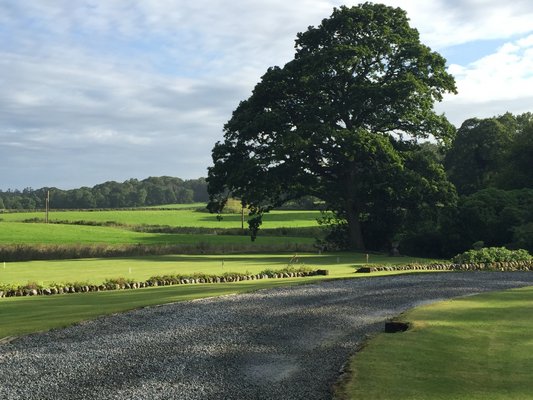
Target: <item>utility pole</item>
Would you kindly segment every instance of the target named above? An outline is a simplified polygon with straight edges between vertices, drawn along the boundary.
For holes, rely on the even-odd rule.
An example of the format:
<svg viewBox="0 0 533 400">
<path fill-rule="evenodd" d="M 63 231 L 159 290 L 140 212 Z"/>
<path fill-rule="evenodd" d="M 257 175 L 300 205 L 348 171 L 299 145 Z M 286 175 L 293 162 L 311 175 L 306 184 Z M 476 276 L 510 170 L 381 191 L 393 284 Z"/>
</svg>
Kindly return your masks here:
<svg viewBox="0 0 533 400">
<path fill-rule="evenodd" d="M 48 224 L 49 220 L 49 210 L 50 196 L 50 192 L 48 189 L 47 194 L 47 196 L 45 202 L 45 223 Z"/>
</svg>

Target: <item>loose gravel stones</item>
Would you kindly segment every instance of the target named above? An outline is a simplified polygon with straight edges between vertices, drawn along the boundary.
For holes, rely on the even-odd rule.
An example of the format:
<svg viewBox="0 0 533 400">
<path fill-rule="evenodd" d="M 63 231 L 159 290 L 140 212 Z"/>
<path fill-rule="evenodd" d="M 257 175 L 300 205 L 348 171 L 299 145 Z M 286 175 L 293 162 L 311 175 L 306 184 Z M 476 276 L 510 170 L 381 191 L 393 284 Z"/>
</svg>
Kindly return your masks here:
<svg viewBox="0 0 533 400">
<path fill-rule="evenodd" d="M 0 345 L 0 399 L 274 399 L 331 399 L 331 385 L 338 379 L 340 368 L 367 334 L 381 330 L 385 320 L 419 304 L 490 290 L 500 290 L 533 284 L 533 273 L 470 272 L 397 276 L 333 281 L 314 284 L 259 291 L 254 293 L 170 304 L 101 318 L 64 329 L 26 336 Z"/>
</svg>

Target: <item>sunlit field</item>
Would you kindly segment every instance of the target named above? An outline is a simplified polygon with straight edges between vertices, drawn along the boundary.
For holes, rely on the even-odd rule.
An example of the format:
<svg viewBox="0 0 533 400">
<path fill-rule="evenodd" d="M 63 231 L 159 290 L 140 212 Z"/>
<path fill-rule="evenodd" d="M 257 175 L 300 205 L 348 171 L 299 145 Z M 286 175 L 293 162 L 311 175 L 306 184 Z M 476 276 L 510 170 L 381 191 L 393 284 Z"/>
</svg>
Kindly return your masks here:
<svg viewBox="0 0 533 400">
<path fill-rule="evenodd" d="M 202 243 L 213 245 L 253 245 L 249 236 L 244 235 L 238 236 L 232 235 L 198 234 L 177 234 L 137 232 L 116 227 L 32 223 L 10 222 L 0 222 L 0 244 L 55 244 L 59 245 L 92 244 L 123 245 L 141 244 L 146 245 L 168 245 L 187 244 L 191 245 Z M 305 238 L 262 236 L 255 241 L 256 245 L 270 245 L 286 243 L 303 243 L 310 244 L 314 243 L 314 238 Z"/>
<path fill-rule="evenodd" d="M 92 221 L 101 223 L 112 222 L 129 225 L 163 225 L 181 227 L 212 228 L 224 229 L 241 227 L 241 214 L 222 214 L 222 220 L 218 220 L 216 215 L 205 212 L 179 209 L 171 210 L 162 210 L 158 209 L 150 210 L 141 210 L 84 211 L 53 211 L 49 213 L 49 220 L 74 222 L 79 221 Z M 293 228 L 318 226 L 317 220 L 321 215 L 319 211 L 273 211 L 265 215 L 262 228 Z M 19 213 L 0 213 L 0 221 L 23 221 L 37 218 L 43 220 L 45 216 L 43 212 L 23 212 Z"/>
</svg>

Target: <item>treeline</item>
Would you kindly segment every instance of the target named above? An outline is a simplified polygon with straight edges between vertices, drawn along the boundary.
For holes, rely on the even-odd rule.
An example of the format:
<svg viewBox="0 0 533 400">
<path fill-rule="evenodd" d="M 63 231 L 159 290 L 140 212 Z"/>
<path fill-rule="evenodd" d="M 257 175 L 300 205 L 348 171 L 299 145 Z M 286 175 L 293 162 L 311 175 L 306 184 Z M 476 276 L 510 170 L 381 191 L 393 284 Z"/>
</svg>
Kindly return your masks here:
<svg viewBox="0 0 533 400">
<path fill-rule="evenodd" d="M 130 179 L 122 183 L 110 181 L 91 187 L 82 187 L 77 189 L 67 190 L 46 187 L 38 189 L 27 188 L 21 191 L 17 190 L 0 191 L 0 209 L 9 209 L 13 210 L 22 209 L 29 210 L 45 208 L 47 192 L 50 191 L 50 206 L 55 209 L 80 209 L 136 207 L 151 206 L 178 203 L 186 204 L 196 202 L 208 202 L 207 183 L 204 178 L 185 180 L 179 178 L 163 176 L 165 177 L 150 177 L 144 180 Z"/>
<path fill-rule="evenodd" d="M 433 151 L 433 155 L 444 165 L 448 178 L 456 187 L 457 199 L 445 207 L 429 210 L 410 221 L 398 238 L 401 250 L 406 253 L 431 256 L 450 256 L 474 247 L 489 246 L 505 246 L 512 249 L 523 248 L 533 252 L 533 113 L 527 113 L 517 116 L 508 113 L 492 118 L 479 119 L 475 118 L 466 120 L 461 126 L 451 147 L 446 150 L 429 145 L 425 151 Z"/>
</svg>

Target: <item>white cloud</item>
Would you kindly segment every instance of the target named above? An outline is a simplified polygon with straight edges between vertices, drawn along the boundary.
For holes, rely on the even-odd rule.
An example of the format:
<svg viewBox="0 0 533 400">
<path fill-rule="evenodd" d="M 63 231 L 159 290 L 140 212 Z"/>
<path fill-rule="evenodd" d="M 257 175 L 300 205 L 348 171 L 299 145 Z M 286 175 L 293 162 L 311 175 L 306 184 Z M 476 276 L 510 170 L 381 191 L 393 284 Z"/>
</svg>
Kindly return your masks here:
<svg viewBox="0 0 533 400">
<path fill-rule="evenodd" d="M 511 111 L 515 113 L 520 113 L 533 110 L 533 103 L 531 99 L 533 95 L 533 35 L 515 41 L 507 43 L 500 47 L 496 52 L 465 66 L 455 65 L 450 65 L 450 71 L 456 78 L 459 95 L 446 97 L 445 102 L 438 108 L 454 110 L 455 114 L 462 108 L 463 112 L 455 118 L 451 116 L 456 124 L 460 124 L 465 119 L 465 110 L 471 110 L 471 116 L 486 117 Z M 495 110 L 496 105 L 501 109 Z"/>
<path fill-rule="evenodd" d="M 439 49 L 446 47 L 480 40 L 501 39 L 511 38 L 516 35 L 522 35 L 533 31 L 533 27 L 531 23 L 533 19 L 533 2 L 526 0 L 518 0 L 503 2 L 499 0 L 435 0 L 429 1 L 397 0 L 383 0 L 384 3 L 394 6 L 399 6 L 407 11 L 413 25 L 421 32 L 421 36 L 424 42 L 430 43 L 432 48 Z"/>
</svg>

